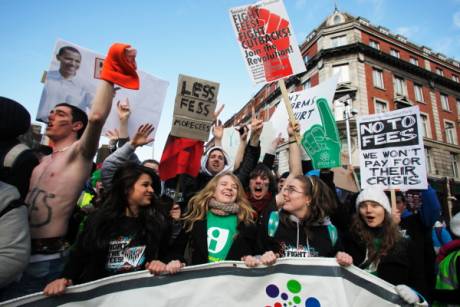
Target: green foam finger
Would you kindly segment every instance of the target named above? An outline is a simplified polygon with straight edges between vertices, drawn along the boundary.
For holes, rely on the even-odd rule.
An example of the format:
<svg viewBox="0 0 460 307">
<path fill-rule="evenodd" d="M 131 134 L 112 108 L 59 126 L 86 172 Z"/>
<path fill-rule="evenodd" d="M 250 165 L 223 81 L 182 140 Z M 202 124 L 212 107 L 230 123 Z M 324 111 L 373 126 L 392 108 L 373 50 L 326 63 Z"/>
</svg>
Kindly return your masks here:
<svg viewBox="0 0 460 307">
<path fill-rule="evenodd" d="M 325 131 L 325 135 L 330 138 L 334 140 L 338 140 L 338 132 L 336 126 L 335 120 L 329 107 L 327 100 L 323 98 L 319 98 L 316 103 L 319 112 L 321 117 L 321 121 Z"/>
</svg>

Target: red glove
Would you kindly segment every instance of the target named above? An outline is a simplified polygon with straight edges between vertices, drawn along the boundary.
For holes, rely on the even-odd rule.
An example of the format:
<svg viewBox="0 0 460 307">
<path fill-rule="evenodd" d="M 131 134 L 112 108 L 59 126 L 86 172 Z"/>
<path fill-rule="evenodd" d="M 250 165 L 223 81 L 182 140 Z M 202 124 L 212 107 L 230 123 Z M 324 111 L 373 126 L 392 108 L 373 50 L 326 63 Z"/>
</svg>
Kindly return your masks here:
<svg viewBox="0 0 460 307">
<path fill-rule="evenodd" d="M 267 45 L 259 41 L 249 48 L 261 57 L 266 57 L 269 59 L 263 62 L 264 65 L 265 77 L 267 81 L 272 81 L 284 76 L 291 75 L 293 71 L 287 51 L 288 51 L 290 44 L 290 39 L 288 35 L 274 40 L 267 44 L 273 46 L 267 50 L 265 47 Z M 264 29 L 265 34 L 269 35 L 277 31 L 284 31 L 284 33 L 289 33 L 289 22 L 276 14 L 274 14 L 264 8 L 249 7 L 249 11 L 248 14 L 251 19 L 255 19 L 255 22 L 250 23 L 250 24 L 254 30 Z M 276 54 L 276 51 L 283 51 L 287 53 L 283 55 Z"/>
<path fill-rule="evenodd" d="M 139 77 L 136 71 L 137 68 L 134 57 L 130 59 L 126 54 L 126 50 L 132 46 L 126 44 L 114 43 L 110 48 L 106 58 L 105 58 L 101 75 L 101 79 L 121 86 L 125 88 L 139 90 Z"/>
</svg>

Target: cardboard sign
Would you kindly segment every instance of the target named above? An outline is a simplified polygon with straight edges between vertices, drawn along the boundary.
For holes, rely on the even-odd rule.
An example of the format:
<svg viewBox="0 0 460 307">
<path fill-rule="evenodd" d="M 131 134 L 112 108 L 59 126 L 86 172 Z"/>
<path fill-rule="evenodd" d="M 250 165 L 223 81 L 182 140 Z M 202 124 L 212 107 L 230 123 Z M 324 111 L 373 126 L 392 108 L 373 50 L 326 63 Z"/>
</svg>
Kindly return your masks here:
<svg viewBox="0 0 460 307">
<path fill-rule="evenodd" d="M 67 41 L 58 40 L 54 49 L 51 64 L 48 72 L 37 113 L 37 121 L 47 122 L 48 114 L 56 104 L 65 102 L 75 106 L 87 112 L 89 111 L 98 85 L 104 57 L 100 54 Z M 140 89 L 136 91 L 123 88 L 117 91 L 113 101 L 111 112 L 103 129 L 103 133 L 110 129 L 119 128 L 119 121 L 116 109 L 118 101 L 128 101 L 131 109 L 131 113 L 128 123 L 128 132 L 132 138 L 140 124 L 148 122 L 152 124 L 157 128 L 160 118 L 169 82 L 162 80 L 142 71 L 138 71 L 140 79 Z M 157 129 L 156 128 L 152 134 L 153 138 Z"/>
<path fill-rule="evenodd" d="M 335 120 L 331 111 L 332 101 L 335 92 L 337 81 L 337 75 L 314 87 L 289 94 L 289 97 L 294 116 L 300 126 L 301 142 L 302 146 L 312 160 L 314 168 L 318 169 L 323 168 L 333 168 L 341 165 L 340 156 L 341 144 Z M 288 117 L 286 106 L 280 102 L 270 121 L 274 128 L 276 134 L 281 133 L 284 138 L 288 139 L 287 131 Z"/>
<path fill-rule="evenodd" d="M 213 116 L 217 103 L 217 97 L 219 89 L 219 83 L 205 80 L 183 75 L 179 75 L 171 133 L 173 136 L 189 138 L 204 141 L 208 140 L 214 118 Z"/>
<path fill-rule="evenodd" d="M 230 17 L 245 63 L 253 82 L 258 83 L 265 83 L 270 82 L 306 71 L 306 69 L 290 21 L 283 3 L 281 0 L 260 1 L 255 4 L 230 9 Z"/>
<path fill-rule="evenodd" d="M 427 179 L 424 148 L 423 143 L 423 137 L 421 133 L 421 125 L 420 114 L 417 106 L 394 111 L 359 117 L 357 122 L 360 163 L 361 183 L 362 188 L 373 186 L 379 186 L 391 189 L 399 189 L 403 190 L 412 189 L 427 189 Z"/>
</svg>

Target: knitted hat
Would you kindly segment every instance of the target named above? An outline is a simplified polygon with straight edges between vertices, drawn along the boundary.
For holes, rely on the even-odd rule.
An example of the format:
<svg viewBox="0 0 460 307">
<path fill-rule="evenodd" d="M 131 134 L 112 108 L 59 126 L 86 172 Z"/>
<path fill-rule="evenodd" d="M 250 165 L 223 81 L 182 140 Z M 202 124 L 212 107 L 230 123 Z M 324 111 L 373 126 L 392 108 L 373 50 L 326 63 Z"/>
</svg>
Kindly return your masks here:
<svg viewBox="0 0 460 307">
<path fill-rule="evenodd" d="M 0 140 L 8 140 L 16 138 L 20 135 L 25 133 L 30 128 L 31 122 L 31 118 L 29 113 L 22 105 L 17 102 L 10 99 L 4 97 L 0 97 Z"/>
<path fill-rule="evenodd" d="M 460 237 L 460 212 L 459 212 L 453 216 L 450 222 L 450 229 L 453 234 L 458 237 Z"/>
<path fill-rule="evenodd" d="M 387 196 L 386 195 L 382 189 L 377 187 L 372 187 L 364 189 L 360 192 L 356 200 L 356 207 L 357 211 L 359 208 L 359 204 L 365 201 L 371 201 L 375 202 L 379 204 L 389 213 L 391 213 L 391 206 Z"/>
</svg>

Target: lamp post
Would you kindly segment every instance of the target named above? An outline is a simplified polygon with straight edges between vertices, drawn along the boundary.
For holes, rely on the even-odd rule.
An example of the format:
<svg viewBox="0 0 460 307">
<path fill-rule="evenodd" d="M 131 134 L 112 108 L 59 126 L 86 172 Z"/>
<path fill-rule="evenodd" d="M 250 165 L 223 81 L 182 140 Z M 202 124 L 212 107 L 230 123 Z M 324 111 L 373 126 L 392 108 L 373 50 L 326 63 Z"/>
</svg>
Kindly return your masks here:
<svg viewBox="0 0 460 307">
<path fill-rule="evenodd" d="M 352 109 L 352 100 L 349 94 L 348 94 L 338 99 L 338 102 L 343 103 L 345 107 L 344 114 L 346 129 L 347 143 L 349 158 L 348 156 L 349 161 L 348 162 L 351 167 L 352 165 L 352 154 L 350 124 L 350 118 L 357 113 Z"/>
</svg>

